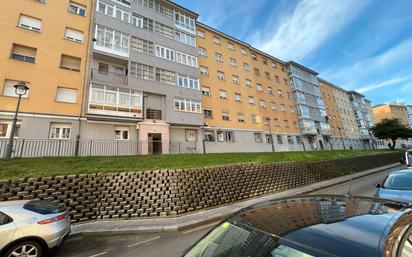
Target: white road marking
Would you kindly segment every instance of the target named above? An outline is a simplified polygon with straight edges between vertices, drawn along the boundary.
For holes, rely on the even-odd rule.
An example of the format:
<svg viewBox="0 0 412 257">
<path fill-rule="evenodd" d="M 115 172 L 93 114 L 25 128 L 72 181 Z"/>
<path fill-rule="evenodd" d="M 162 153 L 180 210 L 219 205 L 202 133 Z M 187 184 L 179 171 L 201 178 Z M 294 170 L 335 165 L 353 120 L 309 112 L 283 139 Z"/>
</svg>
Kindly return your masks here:
<svg viewBox="0 0 412 257">
<path fill-rule="evenodd" d="M 102 252 L 94 255 L 88 256 L 91 257 L 96 257 L 104 255 L 108 253 L 109 252 Z"/>
<path fill-rule="evenodd" d="M 199 230 L 201 230 L 209 227 L 214 226 L 222 222 L 220 221 L 217 222 L 209 223 L 205 225 L 201 226 L 188 230 L 183 231 L 182 234 L 187 234 L 195 232 Z"/>
<path fill-rule="evenodd" d="M 128 245 L 128 248 L 141 245 L 147 243 L 157 240 L 161 238 L 162 237 L 158 236 L 156 237 L 142 241 L 138 242 L 134 244 Z"/>
</svg>

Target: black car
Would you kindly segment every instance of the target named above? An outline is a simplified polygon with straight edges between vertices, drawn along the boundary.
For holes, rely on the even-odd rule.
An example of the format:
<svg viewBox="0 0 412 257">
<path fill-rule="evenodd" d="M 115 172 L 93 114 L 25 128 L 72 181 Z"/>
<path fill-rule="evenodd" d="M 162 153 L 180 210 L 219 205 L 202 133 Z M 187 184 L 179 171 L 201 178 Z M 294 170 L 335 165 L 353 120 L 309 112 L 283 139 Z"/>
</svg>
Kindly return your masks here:
<svg viewBox="0 0 412 257">
<path fill-rule="evenodd" d="M 307 196 L 288 198 L 261 203 L 243 210 L 226 221 L 216 227 L 184 254 L 184 257 L 317 257 L 335 256 L 350 257 L 390 257 L 412 257 L 412 208 L 403 203 L 375 198 L 359 197 L 350 197 L 330 195 L 321 195 L 319 196 Z"/>
</svg>

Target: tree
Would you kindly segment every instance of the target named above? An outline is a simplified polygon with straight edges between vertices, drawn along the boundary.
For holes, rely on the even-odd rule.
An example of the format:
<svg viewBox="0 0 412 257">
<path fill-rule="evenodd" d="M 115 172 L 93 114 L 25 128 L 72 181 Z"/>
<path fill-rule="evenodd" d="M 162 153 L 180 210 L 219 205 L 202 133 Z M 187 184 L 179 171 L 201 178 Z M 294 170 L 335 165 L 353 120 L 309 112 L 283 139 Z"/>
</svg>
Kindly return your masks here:
<svg viewBox="0 0 412 257">
<path fill-rule="evenodd" d="M 405 139 L 412 138 L 412 129 L 404 125 L 397 119 L 384 119 L 379 123 L 377 123 L 373 128 L 372 126 L 371 130 L 375 137 L 379 138 L 380 139 L 391 140 L 391 142 L 389 146 L 391 150 L 394 150 L 396 146 L 396 140 L 400 138 Z"/>
</svg>

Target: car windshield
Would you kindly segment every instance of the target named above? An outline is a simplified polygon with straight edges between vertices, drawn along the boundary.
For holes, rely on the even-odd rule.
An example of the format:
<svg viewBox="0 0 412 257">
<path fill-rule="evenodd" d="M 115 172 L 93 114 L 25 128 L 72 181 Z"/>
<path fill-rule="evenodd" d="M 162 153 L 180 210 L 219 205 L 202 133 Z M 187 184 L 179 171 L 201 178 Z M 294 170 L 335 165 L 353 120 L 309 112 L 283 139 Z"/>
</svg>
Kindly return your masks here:
<svg viewBox="0 0 412 257">
<path fill-rule="evenodd" d="M 36 213 L 45 215 L 52 214 L 61 213 L 66 211 L 66 207 L 62 204 L 54 203 L 43 201 L 33 200 L 35 201 L 30 201 L 26 203 L 23 207 L 25 209 Z"/>
<path fill-rule="evenodd" d="M 242 257 L 293 257 L 314 257 L 311 255 L 285 245 L 279 243 L 279 239 L 262 232 L 250 229 L 241 228 L 228 222 L 225 222 L 216 228 L 184 255 L 184 257 L 227 257 L 231 256 Z"/>
<path fill-rule="evenodd" d="M 395 175 L 390 175 L 386 180 L 384 184 L 384 188 L 398 190 L 412 190 L 412 175 L 406 174 L 393 174 Z"/>
</svg>

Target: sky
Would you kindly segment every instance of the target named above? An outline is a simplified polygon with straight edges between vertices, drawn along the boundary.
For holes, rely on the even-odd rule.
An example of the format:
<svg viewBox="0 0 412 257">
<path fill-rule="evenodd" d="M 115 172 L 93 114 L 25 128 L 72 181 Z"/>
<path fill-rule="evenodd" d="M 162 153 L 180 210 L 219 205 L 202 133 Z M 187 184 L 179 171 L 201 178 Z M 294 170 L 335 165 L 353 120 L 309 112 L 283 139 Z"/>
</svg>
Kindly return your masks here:
<svg viewBox="0 0 412 257">
<path fill-rule="evenodd" d="M 320 77 L 348 90 L 356 90 L 366 96 L 374 105 L 393 102 L 412 104 L 412 0 L 389 1 L 385 0 L 173 0 L 177 3 L 199 14 L 199 21 L 216 29 L 248 43 L 257 48 L 285 61 L 293 60 L 309 68 L 318 72 Z"/>
</svg>

